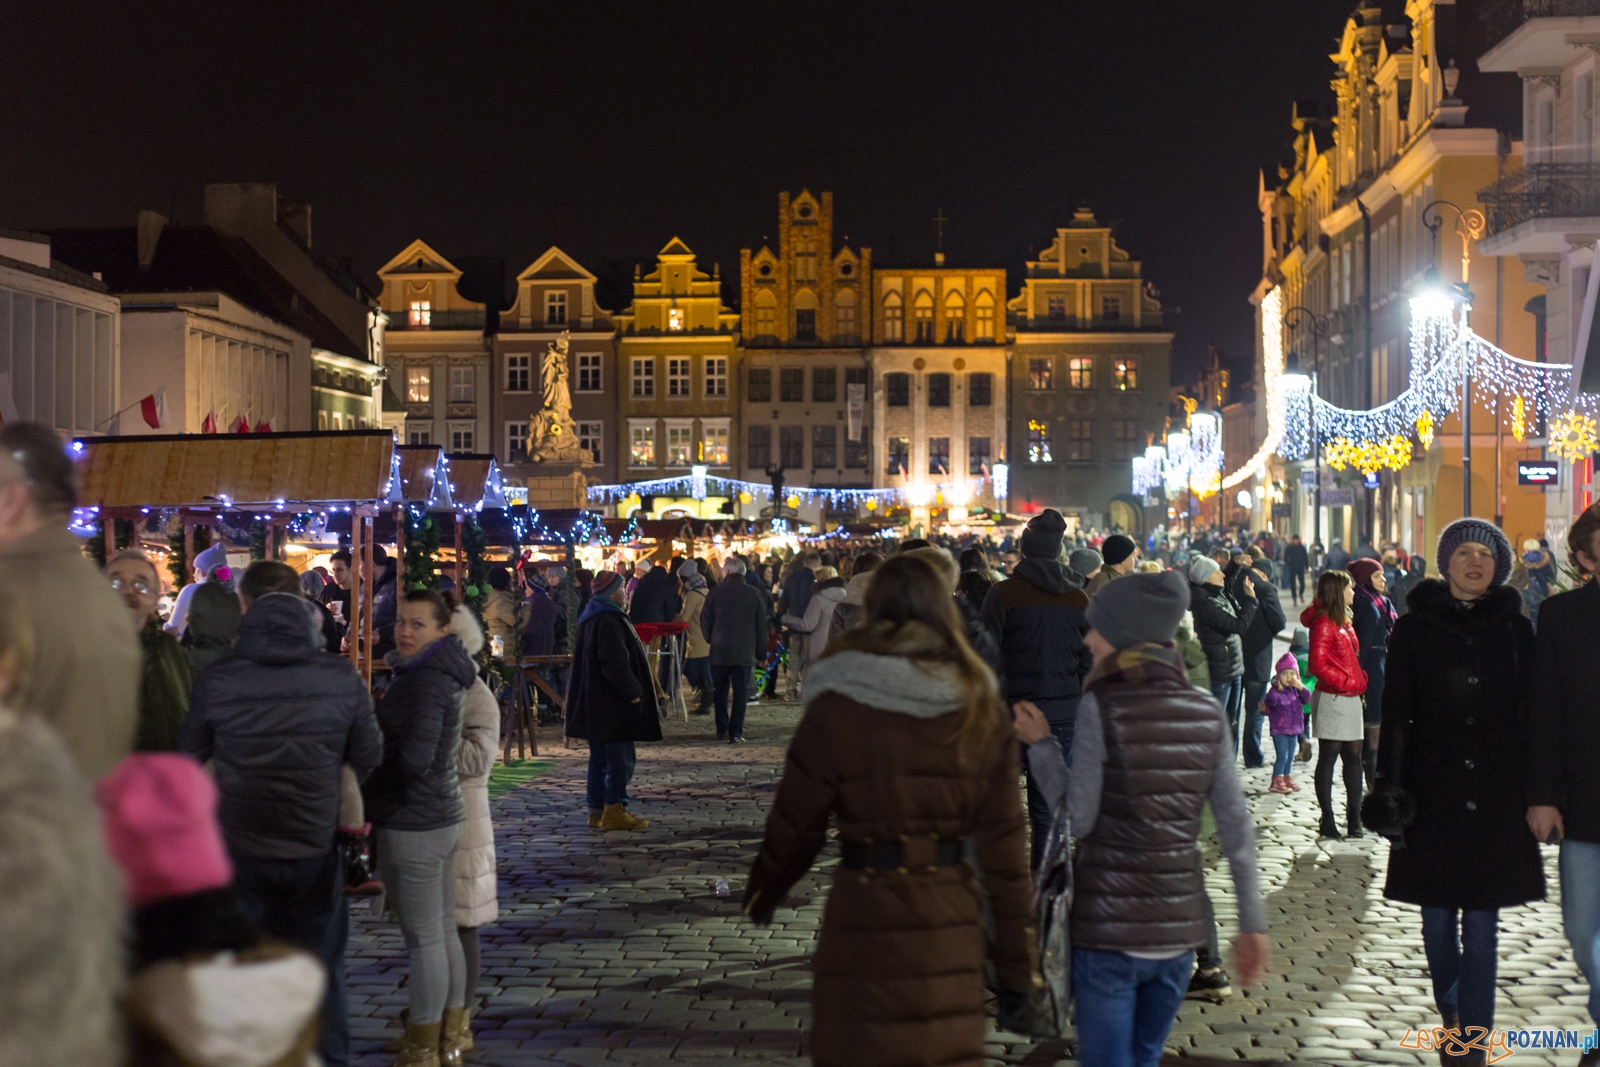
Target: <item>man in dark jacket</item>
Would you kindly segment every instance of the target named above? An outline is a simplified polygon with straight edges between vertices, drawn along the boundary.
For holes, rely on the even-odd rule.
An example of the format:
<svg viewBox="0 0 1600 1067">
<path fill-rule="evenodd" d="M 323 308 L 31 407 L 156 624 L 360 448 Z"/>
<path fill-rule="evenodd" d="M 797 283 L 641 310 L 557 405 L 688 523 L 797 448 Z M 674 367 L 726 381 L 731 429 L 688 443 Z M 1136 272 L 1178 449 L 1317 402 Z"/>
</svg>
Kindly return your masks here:
<svg viewBox="0 0 1600 1067">
<path fill-rule="evenodd" d="M 648 821 L 629 814 L 627 790 L 636 764 L 635 742 L 662 740 L 659 712 L 645 649 L 622 607 L 626 592 L 622 576 L 612 570 L 597 571 L 591 582 L 591 598 L 582 613 L 574 643 L 572 672 L 567 691 L 566 736 L 588 741 L 590 754 L 587 782 L 589 825 L 604 830 L 640 830 L 648 826 Z"/>
<path fill-rule="evenodd" d="M 1600 656 L 1600 578 L 1543 601 L 1536 637 L 1536 675 L 1538 686 L 1533 703 L 1530 755 L 1531 782 L 1527 820 L 1534 837 L 1541 842 L 1560 841 L 1560 893 L 1565 931 L 1578 965 L 1590 986 L 1588 1006 L 1591 1016 L 1600 1023 L 1600 960 L 1596 960 L 1595 945 L 1600 932 L 1600 783 L 1594 772 L 1600 761 Z M 1600 506 L 1588 508 L 1574 524 L 1567 540 L 1570 561 L 1589 575 L 1600 573 Z"/>
<path fill-rule="evenodd" d="M 1066 523 L 1057 511 L 1048 508 L 1030 520 L 1020 539 L 1023 557 L 1011 577 L 994 585 L 984 599 L 979 618 L 998 643 L 1000 662 L 992 665 L 1002 680 L 1002 692 L 1008 704 L 1025 699 L 1039 706 L 1070 760 L 1080 688 L 1093 662 L 1083 639 L 1089 628 L 1085 613 L 1090 600 L 1082 588 L 1082 580 L 1059 560 Z M 1027 793 L 1035 862 L 1041 854 L 1050 823 L 1050 805 L 1029 776 Z"/>
<path fill-rule="evenodd" d="M 1273 577 L 1272 561 L 1264 558 L 1254 562 L 1254 588 L 1258 609 L 1249 627 L 1241 637 L 1241 649 L 1244 659 L 1243 687 L 1243 716 L 1245 724 L 1243 743 L 1243 758 L 1245 768 L 1261 767 L 1264 761 L 1260 741 L 1263 713 L 1260 707 L 1272 678 L 1274 659 L 1274 641 L 1286 624 L 1286 618 Z"/>
<path fill-rule="evenodd" d="M 1309 566 L 1309 558 L 1307 549 L 1301 537 L 1296 534 L 1283 549 L 1284 588 L 1291 591 L 1294 603 L 1298 604 L 1305 594 L 1305 576 Z"/>
<path fill-rule="evenodd" d="M 343 894 L 343 866 L 335 838 L 339 816 L 341 764 L 348 764 L 363 778 L 383 759 L 382 741 L 367 687 L 346 658 L 325 653 L 323 637 L 299 591 L 298 575 L 283 563 L 257 561 L 245 573 L 238 589 L 244 611 L 234 651 L 198 675 L 180 739 L 180 748 L 202 762 L 213 759 L 220 798 L 218 817 L 235 868 L 234 887 L 247 918 L 268 934 L 317 954 L 329 972 L 318 1045 L 325 1064 L 348 1063 L 348 1022 L 343 971 L 349 912 Z"/>
<path fill-rule="evenodd" d="M 628 613 L 629 618 L 635 625 L 643 623 L 663 623 L 675 621 L 682 607 L 675 580 L 668 566 L 658 565 L 651 568 L 637 584 Z"/>
<path fill-rule="evenodd" d="M 760 592 L 742 580 L 746 565 L 738 558 L 730 558 L 723 568 L 724 579 L 709 592 L 699 616 L 699 627 L 710 648 L 710 659 L 715 705 L 715 717 L 718 739 L 736 743 L 742 742 L 747 700 L 754 664 L 765 655 L 768 618 L 765 602 Z M 729 697 L 730 686 L 732 691 L 732 706 L 730 714 Z"/>
<path fill-rule="evenodd" d="M 1426 561 L 1421 553 L 1414 553 L 1410 556 L 1406 571 L 1390 590 L 1390 598 L 1399 616 L 1403 616 L 1409 612 L 1408 598 L 1410 591 L 1426 578 Z"/>
<path fill-rule="evenodd" d="M 1333 538 L 1328 551 L 1322 559 L 1319 573 L 1325 571 L 1341 571 L 1346 569 L 1352 557 L 1344 547 L 1340 538 Z"/>
<path fill-rule="evenodd" d="M 1206 653 L 1213 695 L 1223 707 L 1236 745 L 1238 740 L 1243 692 L 1244 655 L 1241 638 L 1254 621 L 1258 605 L 1252 580 L 1247 573 L 1236 579 L 1237 597 L 1225 589 L 1226 574 L 1214 560 L 1202 557 L 1193 561 L 1190 568 L 1191 608 L 1197 637 Z"/>
<path fill-rule="evenodd" d="M 820 566 L 820 557 L 815 552 L 807 552 L 799 558 L 792 572 L 783 581 L 773 615 L 779 620 L 788 615 L 803 617 L 809 605 L 815 581 L 815 569 Z M 789 652 L 785 698 L 798 701 L 800 665 L 806 660 L 805 650 L 806 635 L 791 629 L 785 629 L 785 643 Z M 904 551 L 904 541 L 899 551 Z"/>
</svg>

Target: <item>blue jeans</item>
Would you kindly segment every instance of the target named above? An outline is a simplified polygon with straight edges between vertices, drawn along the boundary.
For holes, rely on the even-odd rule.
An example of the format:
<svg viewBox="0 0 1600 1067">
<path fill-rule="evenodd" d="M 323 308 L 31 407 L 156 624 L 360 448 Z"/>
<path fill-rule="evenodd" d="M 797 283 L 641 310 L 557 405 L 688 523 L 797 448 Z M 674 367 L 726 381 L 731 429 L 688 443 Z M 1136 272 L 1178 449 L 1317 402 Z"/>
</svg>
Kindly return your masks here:
<svg viewBox="0 0 1600 1067">
<path fill-rule="evenodd" d="M 1240 709 L 1242 704 L 1243 686 L 1242 679 L 1236 678 L 1228 682 L 1212 685 L 1212 693 L 1222 707 L 1232 735 L 1235 753 L 1238 749 L 1240 732 Z"/>
<path fill-rule="evenodd" d="M 753 671 L 751 666 L 723 665 L 712 665 L 710 671 L 714 687 L 715 721 L 719 734 L 725 734 L 730 741 L 743 738 L 747 702 Z M 732 706 L 730 712 L 730 689 Z"/>
<path fill-rule="evenodd" d="M 1275 758 L 1272 772 L 1275 777 L 1291 775 L 1295 755 L 1297 751 L 1299 739 L 1299 735 L 1287 735 L 1273 734 L 1272 739 L 1275 752 Z"/>
<path fill-rule="evenodd" d="M 1024 762 L 1028 813 L 1030 824 L 1031 855 L 1034 863 L 1043 853 L 1052 818 L 1051 799 L 1044 796 L 1038 789 Z M 1053 721 L 1049 723 L 1051 731 L 1058 740 L 1069 768 L 1071 764 L 1073 739 L 1075 734 L 1075 717 L 1062 721 Z M 1035 701 L 1048 716 L 1050 701 Z"/>
<path fill-rule="evenodd" d="M 1078 1059 L 1081 1067 L 1156 1067 L 1162 1057 L 1164 1043 L 1186 994 L 1194 968 L 1194 952 L 1163 960 L 1140 959 L 1120 953 L 1075 948 L 1072 952 L 1073 990 L 1077 1006 Z"/>
<path fill-rule="evenodd" d="M 1261 767 L 1265 761 L 1261 743 L 1262 728 L 1264 724 L 1264 715 L 1258 706 L 1267 692 L 1269 681 L 1247 681 L 1243 683 L 1242 712 L 1244 727 L 1242 742 L 1244 767 Z"/>
<path fill-rule="evenodd" d="M 1576 841 L 1569 838 L 1561 842 L 1559 855 L 1562 910 L 1565 934 L 1573 950 L 1575 961 L 1590 985 L 1588 1008 L 1592 1018 L 1600 1023 L 1600 976 L 1596 972 L 1596 964 L 1600 957 L 1600 844 Z"/>
<path fill-rule="evenodd" d="M 349 1029 L 344 962 L 349 923 L 348 905 L 343 895 L 344 872 L 341 854 L 335 846 L 324 855 L 292 860 L 266 859 L 233 854 L 235 892 L 244 920 L 272 937 L 315 954 L 326 969 L 328 981 L 320 1016 L 318 1052 L 327 1067 L 345 1067 L 349 1059 Z"/>
<path fill-rule="evenodd" d="M 709 655 L 704 657 L 691 658 L 684 660 L 684 679 L 695 688 L 702 691 L 710 689 L 713 684 Z"/>
<path fill-rule="evenodd" d="M 633 776 L 636 760 L 634 742 L 603 742 L 589 741 L 590 754 L 587 779 L 587 799 L 589 809 L 597 811 L 614 804 L 626 805 L 628 801 L 627 788 Z"/>
<path fill-rule="evenodd" d="M 1465 1035 L 1469 1028 L 1482 1027 L 1486 1031 L 1493 1027 L 1497 964 L 1497 910 L 1465 910 L 1423 907 L 1421 911 L 1424 943 L 1437 1007 L 1442 1017 L 1457 1017 Z"/>
</svg>

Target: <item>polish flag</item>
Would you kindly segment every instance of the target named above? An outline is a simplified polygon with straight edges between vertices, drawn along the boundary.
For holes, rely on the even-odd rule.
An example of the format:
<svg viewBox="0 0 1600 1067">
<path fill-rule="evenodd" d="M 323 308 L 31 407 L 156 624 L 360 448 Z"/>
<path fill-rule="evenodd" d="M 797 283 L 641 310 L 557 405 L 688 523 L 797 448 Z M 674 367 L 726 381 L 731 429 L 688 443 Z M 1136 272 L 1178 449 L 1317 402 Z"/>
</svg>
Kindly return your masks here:
<svg viewBox="0 0 1600 1067">
<path fill-rule="evenodd" d="M 208 412 L 207 416 L 204 418 L 201 433 L 213 434 L 218 432 L 217 422 L 214 412 Z"/>
<path fill-rule="evenodd" d="M 161 429 L 167 422 L 167 410 L 164 387 L 151 394 L 144 397 L 140 402 L 141 415 L 146 424 L 152 429 Z"/>
<path fill-rule="evenodd" d="M 243 415 L 238 415 L 230 425 L 229 432 L 237 434 L 246 434 L 250 432 L 250 424 L 247 417 Z"/>
<path fill-rule="evenodd" d="M 271 433 L 270 420 L 264 420 L 256 424 L 254 431 L 256 433 Z"/>
</svg>

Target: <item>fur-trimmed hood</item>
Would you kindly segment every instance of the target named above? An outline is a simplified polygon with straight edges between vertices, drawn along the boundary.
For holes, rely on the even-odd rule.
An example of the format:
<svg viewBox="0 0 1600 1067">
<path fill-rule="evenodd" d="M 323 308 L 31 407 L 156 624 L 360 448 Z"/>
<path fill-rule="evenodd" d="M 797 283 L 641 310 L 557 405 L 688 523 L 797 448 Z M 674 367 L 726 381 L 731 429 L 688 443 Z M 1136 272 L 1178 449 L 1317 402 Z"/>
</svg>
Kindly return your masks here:
<svg viewBox="0 0 1600 1067">
<path fill-rule="evenodd" d="M 1430 578 L 1421 580 L 1409 590 L 1406 598 L 1408 610 L 1430 623 L 1452 631 L 1477 630 L 1506 621 L 1509 617 L 1522 613 L 1522 599 L 1517 590 L 1505 585 L 1492 586 L 1472 609 L 1460 607 L 1451 595 L 1448 583 L 1444 579 Z"/>
<path fill-rule="evenodd" d="M 309 952 L 289 951 L 246 959 L 227 951 L 198 961 L 167 960 L 144 969 L 131 980 L 128 991 L 130 1009 L 137 1023 L 179 1054 L 184 1062 L 204 1067 L 267 1067 L 279 1064 L 307 1064 L 315 1034 L 314 1023 L 326 981 L 322 966 Z"/>
<path fill-rule="evenodd" d="M 934 718 L 958 710 L 964 703 L 953 665 L 850 650 L 836 653 L 811 665 L 804 680 L 804 699 L 807 704 L 825 693 L 834 692 L 871 707 L 921 718 Z"/>
</svg>

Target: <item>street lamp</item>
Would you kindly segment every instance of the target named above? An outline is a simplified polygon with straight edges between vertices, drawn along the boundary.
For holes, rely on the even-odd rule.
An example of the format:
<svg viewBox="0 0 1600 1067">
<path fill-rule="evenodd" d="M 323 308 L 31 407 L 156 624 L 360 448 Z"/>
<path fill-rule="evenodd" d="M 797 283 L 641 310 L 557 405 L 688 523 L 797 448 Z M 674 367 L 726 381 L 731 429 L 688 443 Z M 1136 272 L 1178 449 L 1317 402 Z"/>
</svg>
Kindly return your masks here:
<svg viewBox="0 0 1600 1067">
<path fill-rule="evenodd" d="M 1438 208 L 1447 207 L 1456 213 L 1455 233 L 1461 238 L 1461 282 L 1451 285 L 1448 292 L 1441 284 L 1437 266 L 1431 264 L 1425 275 L 1427 285 L 1441 296 L 1452 296 L 1462 304 L 1464 314 L 1463 325 L 1470 327 L 1472 293 L 1469 286 L 1470 240 L 1481 238 L 1485 231 L 1485 220 L 1482 213 L 1474 209 L 1464 210 L 1448 200 L 1437 200 L 1424 207 L 1421 220 L 1432 236 L 1433 258 L 1437 257 L 1438 236 L 1444 221 Z M 1472 385 L 1471 365 L 1469 360 L 1464 367 L 1464 384 L 1462 416 L 1463 517 L 1471 517 Z"/>
<path fill-rule="evenodd" d="M 1298 332 L 1300 322 L 1307 322 L 1312 336 L 1313 363 L 1307 396 L 1310 445 L 1313 451 L 1315 478 L 1313 494 L 1314 528 L 1313 545 L 1321 545 L 1321 479 L 1320 466 L 1321 450 L 1315 420 L 1320 364 L 1320 339 L 1328 334 L 1329 322 L 1327 316 L 1319 315 L 1305 306 L 1294 306 L 1283 315 L 1283 325 Z M 1284 384 L 1299 384 L 1306 381 L 1305 375 L 1300 371 L 1297 347 L 1292 347 L 1285 361 Z"/>
</svg>

